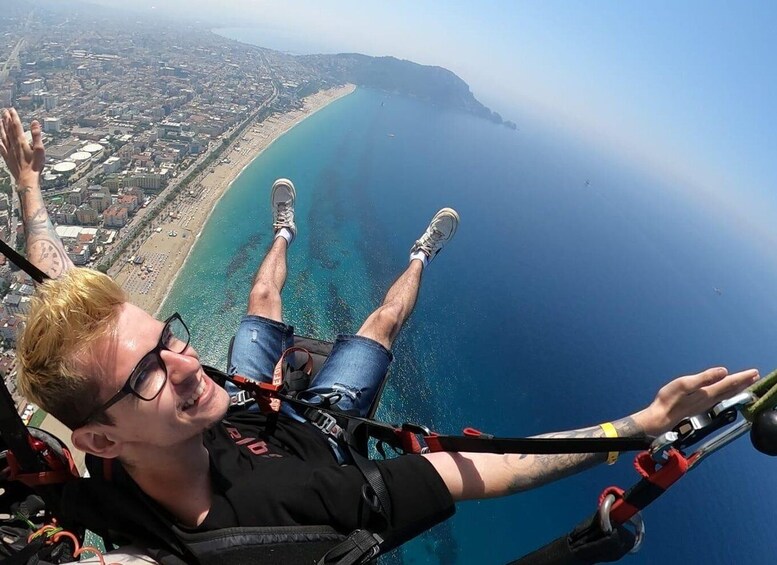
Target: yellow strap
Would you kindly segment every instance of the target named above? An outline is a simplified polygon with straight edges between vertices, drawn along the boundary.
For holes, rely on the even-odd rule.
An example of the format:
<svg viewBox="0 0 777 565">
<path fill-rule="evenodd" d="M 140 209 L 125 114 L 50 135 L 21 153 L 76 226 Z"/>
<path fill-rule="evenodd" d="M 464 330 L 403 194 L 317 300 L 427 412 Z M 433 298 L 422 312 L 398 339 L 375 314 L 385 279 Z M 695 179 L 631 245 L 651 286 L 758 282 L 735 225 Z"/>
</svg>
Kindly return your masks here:
<svg viewBox="0 0 777 565">
<path fill-rule="evenodd" d="M 600 426 L 604 432 L 606 437 L 611 438 L 615 438 L 619 437 L 616 429 L 612 423 L 607 422 L 600 424 Z M 613 451 L 608 453 L 607 462 L 608 465 L 613 465 L 617 460 L 620 452 Z"/>
</svg>

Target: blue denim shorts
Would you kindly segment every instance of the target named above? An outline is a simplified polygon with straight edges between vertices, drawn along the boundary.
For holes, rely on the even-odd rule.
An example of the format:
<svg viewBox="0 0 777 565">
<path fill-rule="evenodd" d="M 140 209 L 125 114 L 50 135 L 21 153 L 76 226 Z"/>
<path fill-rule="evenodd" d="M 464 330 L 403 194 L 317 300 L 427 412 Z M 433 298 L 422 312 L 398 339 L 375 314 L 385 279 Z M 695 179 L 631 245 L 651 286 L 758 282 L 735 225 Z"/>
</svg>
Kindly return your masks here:
<svg viewBox="0 0 777 565">
<path fill-rule="evenodd" d="M 300 398 L 315 403 L 319 395 L 337 393 L 339 397 L 334 408 L 361 416 L 366 416 L 380 391 L 393 357 L 392 353 L 378 342 L 362 336 L 352 335 L 338 335 L 330 354 L 324 362 L 309 389 L 300 393 Z M 247 315 L 242 319 L 233 344 L 229 364 L 229 375 L 237 374 L 257 380 L 271 382 L 274 368 L 285 349 L 293 346 L 293 327 L 280 322 L 253 315 Z M 304 420 L 289 404 L 284 404 L 281 409 L 288 415 L 296 419 Z M 231 383 L 227 383 L 227 390 L 233 395 L 237 390 Z"/>
</svg>

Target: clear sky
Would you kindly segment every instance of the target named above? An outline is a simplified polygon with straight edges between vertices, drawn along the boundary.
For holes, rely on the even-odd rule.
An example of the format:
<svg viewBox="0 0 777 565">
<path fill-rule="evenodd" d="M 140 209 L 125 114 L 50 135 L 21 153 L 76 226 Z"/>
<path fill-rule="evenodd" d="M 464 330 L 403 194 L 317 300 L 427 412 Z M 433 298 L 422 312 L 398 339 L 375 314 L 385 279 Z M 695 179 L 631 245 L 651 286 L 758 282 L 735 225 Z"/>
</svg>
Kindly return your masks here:
<svg viewBox="0 0 777 565">
<path fill-rule="evenodd" d="M 768 1 L 725 2 L 716 0 L 692 1 L 492 1 L 452 0 L 444 2 L 342 0 L 334 3 L 314 0 L 134 0 L 136 8 L 195 18 L 218 27 L 259 27 L 267 32 L 267 47 L 300 52 L 358 52 L 374 55 L 391 55 L 451 69 L 468 82 L 477 98 L 520 126 L 520 116 L 529 111 L 584 138 L 613 147 L 651 170 L 683 180 L 719 212 L 732 205 L 764 226 L 777 211 L 777 169 L 775 155 L 777 133 L 777 3 Z M 123 0 L 97 0 L 110 5 L 127 5 Z"/>
</svg>

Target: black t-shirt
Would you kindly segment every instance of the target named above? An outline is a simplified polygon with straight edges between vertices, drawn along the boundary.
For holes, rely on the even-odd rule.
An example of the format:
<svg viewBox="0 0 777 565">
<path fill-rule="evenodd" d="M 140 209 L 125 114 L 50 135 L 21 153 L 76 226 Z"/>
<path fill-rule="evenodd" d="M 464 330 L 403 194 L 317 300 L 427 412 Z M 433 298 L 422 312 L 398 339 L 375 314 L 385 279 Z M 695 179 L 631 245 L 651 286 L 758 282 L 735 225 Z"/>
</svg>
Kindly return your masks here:
<svg viewBox="0 0 777 565">
<path fill-rule="evenodd" d="M 205 433 L 205 445 L 210 454 L 214 493 L 210 512 L 198 530 L 208 530 L 239 526 L 329 525 L 344 534 L 369 525 L 377 519 L 361 494 L 366 481 L 355 465 L 338 465 L 325 436 L 310 424 L 297 422 L 281 414 L 272 426 L 263 415 L 242 413 L 231 417 Z M 391 546 L 408 540 L 452 515 L 455 509 L 450 493 L 437 472 L 427 460 L 417 455 L 405 455 L 394 459 L 376 462 L 391 498 L 392 514 L 387 529 L 379 528 Z"/>
</svg>

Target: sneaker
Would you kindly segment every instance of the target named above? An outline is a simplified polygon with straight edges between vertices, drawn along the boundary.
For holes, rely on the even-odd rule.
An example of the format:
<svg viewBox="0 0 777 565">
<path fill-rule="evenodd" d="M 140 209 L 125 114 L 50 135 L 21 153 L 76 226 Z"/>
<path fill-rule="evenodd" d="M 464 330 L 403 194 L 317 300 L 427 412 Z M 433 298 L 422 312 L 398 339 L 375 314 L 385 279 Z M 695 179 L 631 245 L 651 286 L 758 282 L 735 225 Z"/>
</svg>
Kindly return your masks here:
<svg viewBox="0 0 777 565">
<path fill-rule="evenodd" d="M 430 262 L 454 236 L 459 222 L 459 215 L 453 208 L 443 208 L 435 214 L 423 235 L 415 242 L 410 251 L 411 255 L 420 251 L 425 254 Z"/>
<path fill-rule="evenodd" d="M 273 227 L 275 231 L 285 227 L 289 229 L 295 237 L 296 235 L 296 226 L 294 220 L 294 204 L 296 196 L 296 192 L 293 184 L 289 179 L 282 178 L 276 180 L 273 184 L 271 192 L 271 203 L 273 219 Z"/>
</svg>

